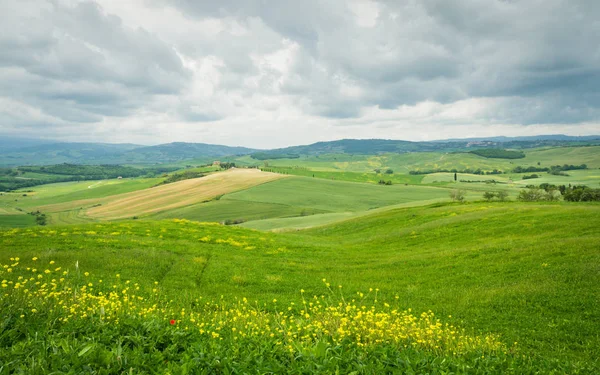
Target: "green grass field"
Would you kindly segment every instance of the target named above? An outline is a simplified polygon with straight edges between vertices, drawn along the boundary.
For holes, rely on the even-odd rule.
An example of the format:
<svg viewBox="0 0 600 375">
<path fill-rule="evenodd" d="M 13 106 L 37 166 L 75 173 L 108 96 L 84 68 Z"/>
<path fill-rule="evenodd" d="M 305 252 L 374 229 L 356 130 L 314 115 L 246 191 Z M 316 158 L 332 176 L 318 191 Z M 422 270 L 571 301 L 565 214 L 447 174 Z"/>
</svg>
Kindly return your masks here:
<svg viewBox="0 0 600 375">
<path fill-rule="evenodd" d="M 419 184 L 423 179 L 424 175 L 392 174 L 365 172 L 362 173 L 358 172 L 322 171 L 314 170 L 302 167 L 295 168 L 291 167 L 274 167 L 270 168 L 263 168 L 274 172 L 299 176 L 312 177 L 338 181 L 361 182 L 377 184 L 381 180 L 388 181 L 392 181 L 393 184 Z"/>
<path fill-rule="evenodd" d="M 240 175 L 229 182 L 218 178 L 204 178 L 154 187 L 161 179 L 104 180 L 80 183 L 64 183 L 39 186 L 25 196 L 21 193 L 8 193 L 0 198 L 0 202 L 7 212 L 19 214 L 39 210 L 50 215 L 49 224 L 67 224 L 82 223 L 100 219 L 130 218 L 136 215 L 155 218 L 182 218 L 201 221 L 212 221 L 239 220 L 248 221 L 281 218 L 298 217 L 296 221 L 278 221 L 273 224 L 261 223 L 260 227 L 280 228 L 287 223 L 296 227 L 298 219 L 303 227 L 319 224 L 330 223 L 333 218 L 345 219 L 352 213 L 362 212 L 386 206 L 422 201 L 443 200 L 448 198 L 448 189 L 442 188 L 397 184 L 386 186 L 324 178 L 294 177 L 276 180 L 284 175 L 247 170 L 254 173 L 250 179 Z M 346 173 L 347 179 L 362 181 L 365 175 Z M 338 213 L 337 214 L 305 219 L 309 215 Z M 423 176 L 410 176 L 417 183 Z M 226 172 L 212 177 L 229 176 Z M 220 200 L 210 201 L 221 194 Z M 403 179 L 405 178 L 392 176 L 390 178 Z M 468 198 L 479 198 L 472 194 Z M 238 170 L 237 175 L 245 170 Z"/>
<path fill-rule="evenodd" d="M 71 282 L 90 286 L 85 292 L 120 290 L 130 285 L 141 288 L 134 294 L 151 297 L 157 280 L 164 313 L 140 316 L 118 315 L 120 323 L 106 325 L 97 319 L 93 309 L 66 322 L 52 322 L 51 305 L 29 305 L 36 301 L 13 299 L 10 306 L 22 302 L 24 326 L 20 325 L 16 314 L 3 329 L 9 336 L 0 337 L 0 362 L 15 364 L 35 352 L 43 362 L 82 361 L 97 368 L 103 364 L 120 365 L 117 356 L 145 372 L 180 369 L 184 363 L 214 366 L 214 350 L 223 350 L 221 360 L 227 370 L 259 368 L 267 371 L 278 363 L 298 372 L 307 371 L 311 363 L 318 363 L 322 371 L 386 372 L 398 367 L 409 371 L 424 365 L 418 372 L 443 370 L 459 373 L 589 373 L 598 372 L 600 315 L 599 301 L 600 263 L 600 204 L 527 204 L 511 202 L 501 203 L 439 204 L 382 211 L 321 228 L 282 234 L 266 233 L 240 228 L 181 221 L 137 221 L 0 231 L 1 263 L 9 264 L 9 257 L 20 256 L 23 268 L 37 266 L 30 259 L 38 257 L 40 271 L 49 267 L 47 278 L 53 277 L 55 266 L 75 277 Z M 387 339 L 369 344 L 367 351 L 356 345 L 356 335 L 335 342 L 340 337 L 326 329 L 312 339 L 287 338 L 289 356 L 282 356 L 266 330 L 251 339 L 227 334 L 227 326 L 220 327 L 222 340 L 212 341 L 196 328 L 186 331 L 191 318 L 177 315 L 182 328 L 169 327 L 170 309 L 207 316 L 215 313 L 194 302 L 198 298 L 241 309 L 240 299 L 256 300 L 268 321 L 278 310 L 296 315 L 290 322 L 302 319 L 302 297 L 323 296 L 326 303 L 370 306 L 386 312 L 384 303 L 417 313 L 433 311 L 443 325 L 447 323 L 466 328 L 466 336 L 495 335 L 509 350 L 501 353 L 481 348 L 459 354 L 418 345 L 406 349 Z M 120 334 L 133 335 L 137 329 L 139 338 L 111 353 Z M 310 350 L 325 350 L 340 356 L 341 362 L 323 362 L 328 358 Z M 145 336 L 152 342 L 166 341 L 161 358 L 154 344 L 142 344 Z M 13 280 L 18 275 L 0 268 L 0 278 Z M 29 325 L 46 334 L 36 338 L 25 329 Z M 402 360 L 402 365 L 384 361 L 389 355 Z M 247 362 L 262 352 L 263 363 Z M 153 371 L 143 365 L 143 358 L 157 366 Z M 71 333 L 60 341 L 61 326 Z M 200 347 L 213 348 L 198 358 Z M 283 339 L 275 328 L 273 340 Z M 316 314 L 311 319 L 334 319 Z M 322 281 L 331 282 L 331 292 Z"/>
<path fill-rule="evenodd" d="M 227 195 L 228 199 L 284 204 L 298 207 L 318 209 L 332 212 L 349 211 L 361 211 L 390 205 L 415 201 L 448 197 L 448 190 L 429 187 L 397 185 L 386 186 L 340 181 L 334 181 L 316 178 L 296 177 L 291 177 L 235 193 Z"/>
<path fill-rule="evenodd" d="M 319 210 L 302 208 L 283 204 L 277 204 L 230 199 L 226 195 L 223 199 L 189 206 L 160 213 L 150 217 L 154 219 L 180 218 L 203 222 L 222 222 L 228 220 L 241 220 L 246 221 L 259 220 L 271 218 L 312 215 L 324 212 Z"/>
<path fill-rule="evenodd" d="M 121 219 L 153 214 L 171 209 L 176 209 L 214 199 L 219 196 L 236 191 L 245 189 L 282 178 L 282 175 L 269 173 L 254 169 L 234 169 L 220 173 L 213 174 L 200 178 L 189 179 L 155 187 L 151 189 L 145 189 L 125 194 L 115 195 L 103 201 L 93 204 L 90 208 L 89 204 L 94 203 L 88 200 L 80 202 L 87 204 L 89 208 L 86 213 L 87 216 L 101 220 L 108 220 Z M 62 206 L 45 206 L 58 211 Z M 78 204 L 79 200 L 69 204 Z"/>
<path fill-rule="evenodd" d="M 515 184 L 522 185 L 533 184 L 538 185 L 542 183 L 547 183 L 557 185 L 584 185 L 595 188 L 600 188 L 600 169 L 591 169 L 589 170 L 574 170 L 565 172 L 569 176 L 559 176 L 546 173 L 538 173 L 539 177 L 540 178 L 524 180 L 522 178 L 523 175 L 531 174 L 532 173 L 518 174 L 509 175 L 513 178 Z"/>
<path fill-rule="evenodd" d="M 28 209 L 43 205 L 60 203 L 86 199 L 101 198 L 143 189 L 153 186 L 163 180 L 163 178 L 152 178 L 148 179 L 121 179 L 93 181 L 68 182 L 42 185 L 33 187 L 10 193 L 4 193 L 0 198 L 0 204 L 5 204 L 12 203 L 16 198 L 19 203 L 18 205 Z M 23 194 L 27 195 L 25 198 Z"/>
<path fill-rule="evenodd" d="M 67 206 L 64 211 L 59 210 L 54 214 L 50 214 L 50 224 L 82 223 L 89 220 L 73 218 L 84 216 L 80 213 L 76 215 L 72 210 L 79 211 L 79 207 L 70 207 L 70 202 L 104 198 L 119 194 L 145 189 L 155 185 L 164 179 L 162 178 L 151 178 L 149 179 L 122 179 L 57 183 L 37 186 L 19 191 L 0 194 L 0 226 L 10 226 L 15 220 L 33 225 L 35 221 L 31 215 L 26 215 L 26 213 L 37 210 L 41 207 L 51 204 L 63 204 Z M 3 214 L 22 215 L 23 218 L 18 219 L 2 215 Z M 71 218 L 65 221 L 67 217 Z"/>
<path fill-rule="evenodd" d="M 227 220 L 240 220 L 244 222 L 243 226 L 251 228 L 265 230 L 306 228 L 335 222 L 364 214 L 373 209 L 410 203 L 448 200 L 448 189 L 401 185 L 385 186 L 317 178 L 291 177 L 285 179 L 277 180 L 236 192 L 226 194 L 218 200 L 188 206 L 163 212 L 150 217 L 153 219 L 180 218 L 198 221 L 210 221 L 223 222 Z"/>
<path fill-rule="evenodd" d="M 14 228 L 26 227 L 35 225 L 35 217 L 31 215 L 17 215 L 13 214 L 9 215 L 4 214 L 0 214 L 0 228 L 5 227 L 10 227 L 8 228 L 16 227 Z"/>
</svg>

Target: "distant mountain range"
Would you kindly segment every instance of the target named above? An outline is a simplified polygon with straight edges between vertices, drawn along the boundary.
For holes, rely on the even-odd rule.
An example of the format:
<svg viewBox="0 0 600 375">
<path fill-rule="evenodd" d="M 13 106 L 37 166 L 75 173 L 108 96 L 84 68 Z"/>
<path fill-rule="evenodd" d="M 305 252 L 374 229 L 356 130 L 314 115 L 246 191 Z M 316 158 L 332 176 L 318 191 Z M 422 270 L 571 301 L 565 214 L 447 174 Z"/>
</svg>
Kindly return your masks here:
<svg viewBox="0 0 600 375">
<path fill-rule="evenodd" d="M 562 135 L 541 135 L 530 137 L 499 137 L 454 139 L 425 142 L 415 142 L 398 140 L 372 139 L 361 140 L 355 139 L 348 139 L 268 150 L 261 150 L 242 147 L 234 147 L 201 143 L 186 143 L 180 142 L 149 146 L 130 144 L 84 143 L 68 143 L 36 139 L 0 137 L 0 165 L 8 166 L 31 165 L 45 165 L 65 163 L 88 164 L 157 164 L 180 163 L 186 161 L 209 162 L 215 159 L 243 155 L 252 155 L 257 161 L 271 158 L 292 157 L 299 155 L 317 155 L 331 153 L 366 154 L 420 152 L 441 151 L 445 152 L 464 151 L 476 148 L 514 148 L 518 149 L 549 146 L 589 145 L 600 144 L 600 136 L 591 136 L 577 137 Z"/>
</svg>

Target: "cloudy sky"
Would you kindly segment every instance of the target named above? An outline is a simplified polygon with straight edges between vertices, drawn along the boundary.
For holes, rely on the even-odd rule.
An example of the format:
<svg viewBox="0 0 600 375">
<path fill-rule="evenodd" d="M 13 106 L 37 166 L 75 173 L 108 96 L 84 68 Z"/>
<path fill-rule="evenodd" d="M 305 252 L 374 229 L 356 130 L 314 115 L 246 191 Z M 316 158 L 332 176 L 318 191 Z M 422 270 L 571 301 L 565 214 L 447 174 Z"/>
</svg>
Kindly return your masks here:
<svg viewBox="0 0 600 375">
<path fill-rule="evenodd" d="M 241 0 L 0 0 L 0 135 L 36 136 L 71 141 L 129 142 L 151 144 L 179 141 L 214 143 L 268 148 L 345 138 L 377 138 L 419 140 L 501 135 L 567 134 L 576 135 L 600 134 L 600 0 Z"/>
</svg>

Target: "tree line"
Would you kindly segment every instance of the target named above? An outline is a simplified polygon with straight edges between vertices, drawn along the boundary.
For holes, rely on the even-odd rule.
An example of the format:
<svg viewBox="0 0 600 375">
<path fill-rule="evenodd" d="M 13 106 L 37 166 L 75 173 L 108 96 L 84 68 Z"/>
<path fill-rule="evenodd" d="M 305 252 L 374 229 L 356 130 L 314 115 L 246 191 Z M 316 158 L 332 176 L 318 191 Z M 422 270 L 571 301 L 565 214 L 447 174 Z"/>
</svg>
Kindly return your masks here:
<svg viewBox="0 0 600 375">
<path fill-rule="evenodd" d="M 257 152 L 259 153 L 254 153 L 249 156 L 254 159 L 258 160 L 283 159 L 296 159 L 300 158 L 300 154 L 282 153 L 280 154 L 278 153 Z"/>
<path fill-rule="evenodd" d="M 557 201 L 562 197 L 563 201 L 578 202 L 583 202 L 600 201 L 600 189 L 595 188 L 591 188 L 585 185 L 558 185 L 543 183 L 538 186 L 532 185 L 527 185 L 525 189 L 521 190 L 517 199 L 521 201 Z"/>
<path fill-rule="evenodd" d="M 412 170 L 408 173 L 412 175 L 417 175 L 437 173 L 462 173 L 466 174 L 487 175 L 492 175 L 503 174 L 504 172 L 500 170 L 494 169 L 491 171 L 485 171 L 479 168 L 477 169 L 470 169 L 470 168 L 459 170 L 454 168 L 452 169 L 443 169 L 437 168 L 439 169 L 417 170 Z"/>
<path fill-rule="evenodd" d="M 561 172 L 572 170 L 582 170 L 587 169 L 587 164 L 575 165 L 571 165 L 565 164 L 563 165 L 556 165 L 548 167 L 534 167 L 536 166 L 525 167 L 517 166 L 511 171 L 514 173 L 521 173 L 542 172 L 547 172 L 551 174 L 557 174 Z"/>
<path fill-rule="evenodd" d="M 168 167 L 136 168 L 117 165 L 91 165 L 57 164 L 59 165 L 39 166 L 24 166 L 13 168 L 0 168 L 0 191 L 11 191 L 41 185 L 50 183 L 80 181 L 110 179 L 120 177 L 140 177 L 142 176 L 151 177 L 176 170 L 178 168 Z M 35 177 L 23 177 L 27 173 L 36 173 Z"/>
<path fill-rule="evenodd" d="M 521 151 L 514 151 L 502 149 L 480 149 L 471 151 L 469 152 L 473 154 L 484 157 L 489 158 L 514 159 L 525 158 L 525 154 Z"/>
</svg>

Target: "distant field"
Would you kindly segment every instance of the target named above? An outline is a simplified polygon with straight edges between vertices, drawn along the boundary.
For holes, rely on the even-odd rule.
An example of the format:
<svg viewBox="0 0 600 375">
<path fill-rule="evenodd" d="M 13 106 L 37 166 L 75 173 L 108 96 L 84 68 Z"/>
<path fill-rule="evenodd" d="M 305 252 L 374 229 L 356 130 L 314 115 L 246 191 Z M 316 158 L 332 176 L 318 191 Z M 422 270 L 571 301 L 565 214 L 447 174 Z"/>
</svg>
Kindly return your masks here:
<svg viewBox="0 0 600 375">
<path fill-rule="evenodd" d="M 120 179 L 93 181 L 67 182 L 51 184 L 41 185 L 20 190 L 15 192 L 5 193 L 0 198 L 0 204 L 12 204 L 17 200 L 19 206 L 29 208 L 84 199 L 99 198 L 130 192 L 150 187 L 163 180 L 163 178 L 148 178 L 146 179 Z"/>
<path fill-rule="evenodd" d="M 503 183 L 507 183 L 511 178 L 507 175 L 502 174 L 500 175 L 481 175 L 461 173 L 457 173 L 457 182 L 460 182 L 461 180 L 470 181 L 476 181 L 484 183 L 487 181 L 495 180 L 495 181 Z M 434 173 L 423 175 L 421 183 L 426 184 L 432 184 L 440 182 L 449 182 L 454 183 L 454 173 L 448 173 L 442 172 L 440 173 Z"/>
<path fill-rule="evenodd" d="M 590 169 L 588 170 L 575 170 L 563 172 L 569 175 L 567 176 L 559 176 L 553 175 L 543 172 L 526 173 L 517 175 L 514 174 L 510 175 L 514 180 L 515 184 L 522 185 L 533 184 L 538 185 L 542 183 L 548 183 L 558 185 L 584 185 L 595 188 L 600 188 L 600 169 Z M 534 173 L 538 174 L 539 178 L 523 180 L 522 175 L 530 175 Z"/>
<path fill-rule="evenodd" d="M 246 201 L 284 204 L 297 207 L 310 208 L 328 211 L 361 211 L 399 203 L 448 197 L 448 190 L 428 187 L 396 185 L 388 186 L 383 186 L 304 177 L 290 177 L 290 178 L 277 181 L 228 195 L 226 199 L 233 199 Z"/>
<path fill-rule="evenodd" d="M 210 221 L 241 220 L 248 223 L 243 226 L 259 229 L 270 229 L 293 227 L 311 227 L 350 217 L 355 213 L 362 212 L 385 206 L 425 200 L 448 200 L 448 190 L 428 187 L 398 185 L 386 186 L 316 178 L 290 177 L 224 195 L 220 200 L 197 204 L 167 211 L 151 216 L 155 219 L 164 218 L 181 218 L 200 221 Z"/>
<path fill-rule="evenodd" d="M 114 196 L 97 206 L 86 210 L 89 217 L 105 220 L 123 219 L 138 215 L 145 215 L 182 207 L 213 199 L 218 196 L 283 178 L 282 175 L 269 173 L 254 169 L 234 169 L 229 171 L 210 175 L 202 178 L 186 180 L 126 194 Z M 48 210 L 56 209 L 56 206 L 47 206 Z M 90 205 L 92 201 L 86 199 L 85 204 Z"/>
<path fill-rule="evenodd" d="M 278 231 L 304 229 L 326 225 L 350 219 L 360 214 L 349 212 L 337 212 L 333 213 L 326 213 L 308 216 L 300 216 L 284 218 L 273 218 L 261 219 L 241 224 L 241 227 L 265 231 Z"/>
<path fill-rule="evenodd" d="M 525 159 L 520 159 L 525 163 L 532 166 L 537 165 L 537 162 L 546 167 L 553 165 L 574 164 L 574 165 L 583 164 L 587 164 L 588 168 L 600 169 L 600 146 L 591 146 L 587 147 L 566 147 L 543 149 L 533 150 L 526 153 Z"/>
<path fill-rule="evenodd" d="M 120 179 L 93 181 L 71 182 L 56 184 L 39 186 L 31 189 L 35 192 L 27 194 L 31 199 L 27 201 L 27 206 L 42 206 L 50 204 L 69 202 L 77 200 L 109 197 L 109 196 L 131 192 L 148 188 L 154 186 L 165 178 L 145 178 L 143 179 Z"/>
<path fill-rule="evenodd" d="M 366 211 L 327 213 L 296 217 L 282 218 L 272 218 L 252 221 L 239 225 L 246 228 L 256 229 L 263 231 L 278 231 L 276 232 L 313 228 L 327 225 L 331 225 L 352 219 L 356 219 L 365 216 L 373 215 L 377 213 L 395 210 L 401 208 L 416 207 L 436 203 L 447 202 L 447 197 L 422 201 L 417 201 L 386 206 Z M 467 198 L 477 199 L 481 197 L 468 194 Z"/>
<path fill-rule="evenodd" d="M 63 225 L 80 224 L 93 222 L 97 221 L 86 216 L 85 215 L 85 209 L 74 209 L 69 211 L 64 211 L 53 213 L 49 215 L 49 225 Z"/>
<path fill-rule="evenodd" d="M 15 228 L 26 227 L 35 225 L 35 217 L 31 215 L 24 214 L 20 215 L 11 214 L 7 215 L 0 212 L 0 228 L 5 227 L 13 227 Z"/>
<path fill-rule="evenodd" d="M 23 218 L 0 218 L 0 225 L 11 226 L 11 223 L 20 222 L 19 226 L 36 224 L 33 216 L 25 214 L 41 209 L 48 215 L 48 224 L 65 224 L 82 223 L 90 220 L 83 217 L 79 203 L 83 200 L 104 198 L 114 195 L 148 188 L 163 180 L 163 178 L 151 178 L 147 179 L 120 179 L 92 181 L 69 182 L 41 185 L 14 192 L 0 194 L 0 215 L 7 214 L 23 216 Z M 58 207 L 57 211 L 51 212 L 45 209 L 48 204 Z M 74 204 L 69 202 L 79 202 Z"/>
<path fill-rule="evenodd" d="M 263 169 L 273 172 L 292 175 L 309 177 L 322 178 L 332 180 L 355 182 L 363 182 L 376 184 L 380 181 L 390 181 L 394 184 L 420 184 L 424 176 L 424 175 L 393 174 L 366 172 L 361 173 L 357 172 L 327 171 L 317 171 L 309 169 L 303 167 L 299 168 L 289 167 L 267 167 Z"/>
<path fill-rule="evenodd" d="M 276 204 L 228 199 L 226 195 L 223 199 L 180 208 L 164 212 L 151 216 L 152 219 L 183 218 L 203 222 L 220 222 L 228 220 L 239 220 L 246 221 L 295 216 L 310 215 L 323 212 L 322 210 L 308 209 L 282 204 Z"/>
<path fill-rule="evenodd" d="M 516 199 L 520 189 L 527 185 L 551 184 L 600 186 L 600 146 L 525 150 L 526 158 L 513 160 L 491 159 L 467 153 L 418 153 L 367 155 L 333 154 L 266 161 L 259 161 L 246 156 L 232 160 L 240 164 L 255 164 L 279 174 L 274 175 L 253 170 L 236 169 L 255 177 L 234 180 L 212 177 L 186 181 L 148 189 L 161 182 L 164 178 L 144 178 L 58 183 L 38 186 L 0 195 L 0 215 L 22 215 L 32 211 L 40 210 L 48 215 L 48 223 L 53 225 L 81 223 L 93 220 L 112 220 L 143 216 L 155 218 L 183 218 L 201 221 L 229 221 L 246 222 L 245 226 L 267 230 L 311 227 L 345 219 L 372 209 L 414 202 L 446 201 L 451 189 L 465 189 L 467 200 L 481 200 L 484 192 L 501 190 L 509 193 L 509 199 Z M 587 164 L 591 169 L 566 172 L 570 176 L 556 176 L 538 171 L 540 178 L 523 180 L 523 176 L 532 173 L 489 175 L 458 173 L 456 183 L 453 173 L 441 173 L 410 175 L 408 171 L 419 169 L 498 169 L 508 171 L 518 165 L 546 167 L 559 164 Z M 19 225 L 32 224 L 31 218 L 13 219 L 0 219 L 6 227 L 19 220 Z M 192 168 L 187 165 L 186 171 L 214 172 L 219 169 L 213 166 Z M 380 180 L 392 182 L 392 186 L 381 186 L 377 184 Z M 299 176 L 284 180 L 274 181 L 285 176 Z M 228 176 L 227 172 L 216 172 L 217 176 Z M 258 175 L 271 177 L 264 179 L 255 179 Z M 35 177 L 35 173 L 28 172 L 24 175 Z M 383 173 L 388 169 L 393 169 L 391 174 Z M 210 201 L 221 196 L 220 200 Z"/>
<path fill-rule="evenodd" d="M 314 214 L 360 212 L 380 207 L 420 201 L 443 200 L 448 199 L 448 189 L 396 184 L 389 186 L 307 177 L 293 177 L 282 179 L 286 175 L 263 172 L 252 169 L 237 169 L 227 172 L 222 172 L 206 177 L 153 187 L 163 179 L 149 179 L 111 180 L 64 183 L 39 186 L 24 195 L 20 193 L 11 193 L 1 197 L 0 203 L 4 202 L 5 211 L 17 214 L 39 210 L 49 215 L 48 222 L 53 225 L 83 223 L 92 220 L 110 220 L 151 215 L 153 219 L 166 218 L 182 218 L 201 221 L 247 221 L 294 217 L 300 217 L 301 226 L 328 223 L 334 218 L 344 219 L 347 214 L 301 219 Z M 343 175 L 349 179 L 362 180 L 364 175 L 349 172 Z M 272 229 L 281 227 L 281 222 L 266 225 Z M 422 176 L 404 176 L 416 181 L 421 180 Z"/>
</svg>

